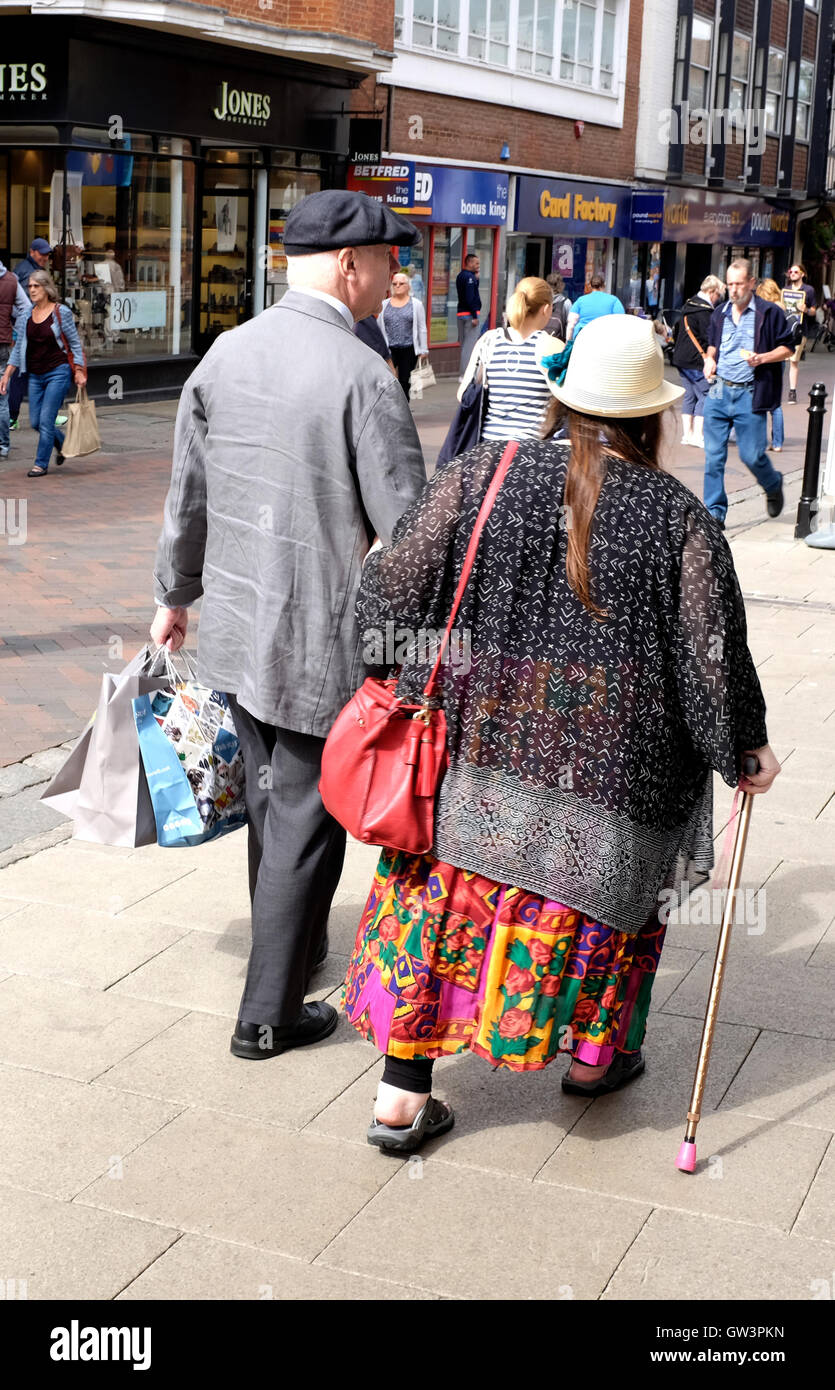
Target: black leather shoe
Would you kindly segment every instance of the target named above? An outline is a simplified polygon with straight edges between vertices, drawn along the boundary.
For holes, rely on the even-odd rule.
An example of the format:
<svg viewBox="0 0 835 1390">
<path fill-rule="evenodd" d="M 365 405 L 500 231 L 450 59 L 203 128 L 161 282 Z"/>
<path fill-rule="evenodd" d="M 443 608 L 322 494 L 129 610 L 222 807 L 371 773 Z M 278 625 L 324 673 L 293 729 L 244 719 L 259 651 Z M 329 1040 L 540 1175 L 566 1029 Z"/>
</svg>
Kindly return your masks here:
<svg viewBox="0 0 835 1390">
<path fill-rule="evenodd" d="M 262 1060 L 279 1055 L 288 1050 L 321 1041 L 334 1031 L 338 1022 L 338 1012 L 330 1005 L 322 1001 L 304 1004 L 301 1017 L 295 1026 L 282 1028 L 246 1023 L 238 1019 L 229 1049 L 235 1056 L 251 1060 Z"/>
<path fill-rule="evenodd" d="M 767 512 L 769 517 L 776 518 L 781 514 L 784 504 L 784 496 L 781 478 L 781 483 L 778 489 L 766 496 Z"/>
</svg>

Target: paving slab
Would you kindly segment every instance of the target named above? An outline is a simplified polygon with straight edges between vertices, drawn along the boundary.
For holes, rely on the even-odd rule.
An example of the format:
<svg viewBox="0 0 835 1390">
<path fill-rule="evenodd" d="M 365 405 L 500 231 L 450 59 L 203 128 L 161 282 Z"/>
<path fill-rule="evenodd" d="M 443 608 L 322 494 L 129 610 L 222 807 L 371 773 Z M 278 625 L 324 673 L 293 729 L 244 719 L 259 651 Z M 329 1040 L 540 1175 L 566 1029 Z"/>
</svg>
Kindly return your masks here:
<svg viewBox="0 0 835 1390">
<path fill-rule="evenodd" d="M 177 1020 L 185 1012 L 165 1005 L 122 998 L 110 991 L 103 993 L 48 980 L 12 975 L 0 982 L 0 1062 L 82 1081 L 90 1080 Z"/>
<path fill-rule="evenodd" d="M 52 849 L 19 861 L 0 871 L 0 897 L 75 906 L 82 904 L 94 910 L 115 913 L 139 901 L 163 886 L 192 872 L 183 861 L 167 861 L 162 854 L 144 863 L 140 875 L 130 853 L 122 855 L 105 846 L 81 846 L 79 841 L 68 840 Z"/>
<path fill-rule="evenodd" d="M 29 1300 L 111 1300 L 178 1237 L 175 1230 L 0 1185 L 0 1269 L 5 1280 L 25 1281 Z"/>
<path fill-rule="evenodd" d="M 794 1230 L 798 1236 L 835 1243 L 835 1141 L 830 1136 L 829 1145 L 798 1217 Z M 835 1264 L 831 1275 L 835 1282 Z M 835 1286 L 829 1296 L 835 1298 Z"/>
<path fill-rule="evenodd" d="M 192 931 L 180 937 L 169 947 L 114 985 L 112 993 L 137 999 L 156 1000 L 187 1010 L 199 1010 L 235 1018 L 243 989 L 250 946 L 249 927 L 230 927 L 223 935 Z"/>
<path fill-rule="evenodd" d="M 229 1019 L 193 1012 L 101 1075 L 95 1085 L 164 1099 L 181 1106 L 192 1105 L 210 1107 L 291 1129 L 301 1129 L 375 1063 L 377 1054 L 350 1026 L 343 1015 L 333 1036 L 316 1046 L 297 1049 L 258 1065 L 232 1056 L 229 1050 L 231 1031 Z"/>
<path fill-rule="evenodd" d="M 807 966 L 817 968 L 821 967 L 831 969 L 835 968 L 835 919 L 826 931 L 807 962 Z"/>
<path fill-rule="evenodd" d="M 648 1301 L 713 1301 L 803 1301 L 833 1295 L 832 1250 L 827 1244 L 707 1216 L 660 1209 L 653 1212 L 619 1266 L 601 1299 L 606 1300 Z M 694 1313 L 693 1325 L 700 1325 L 698 1315 Z M 769 1322 L 765 1315 L 757 1321 Z"/>
<path fill-rule="evenodd" d="M 831 968 L 808 969 L 796 953 L 775 961 L 758 951 L 730 950 L 726 963 L 718 1012 L 719 1020 L 765 1029 L 771 1029 L 814 1037 L 835 1038 L 835 1012 L 832 1007 L 835 973 Z M 714 961 L 705 955 L 689 973 L 664 1005 L 665 1013 L 704 1018 Z"/>
<path fill-rule="evenodd" d="M 122 1157 L 179 1113 L 175 1105 L 38 1072 L 0 1065 L 0 1104 L 5 1119 L 0 1130 L 0 1171 L 6 1184 L 69 1200 L 103 1173 L 112 1174 L 112 1181 L 118 1181 Z"/>
<path fill-rule="evenodd" d="M 187 886 L 179 880 L 150 894 L 121 914 L 123 920 L 130 922 L 154 921 L 170 923 L 186 931 L 194 930 L 221 934 L 230 929 L 249 930 L 251 921 L 248 881 L 245 864 L 232 868 L 223 860 L 220 878 L 205 865 L 189 874 Z M 213 860 L 212 869 L 218 866 L 217 860 Z"/>
<path fill-rule="evenodd" d="M 735 956 L 759 955 L 805 963 L 823 937 L 831 920 L 835 898 L 835 868 L 818 868 L 812 873 L 807 866 L 786 861 L 778 866 L 760 888 L 757 883 L 760 874 L 749 875 L 746 861 L 732 931 L 730 951 Z M 726 897 L 724 888 L 714 877 L 709 884 L 695 890 L 684 900 L 678 914 L 671 913 L 667 928 L 665 954 L 673 944 L 715 953 Z"/>
<path fill-rule="evenodd" d="M 200 1300 L 353 1301 L 434 1300 L 438 1295 L 373 1278 L 345 1273 L 254 1248 L 193 1235 L 184 1235 L 118 1296 L 118 1301 L 143 1300 Z"/>
<path fill-rule="evenodd" d="M 82 909 L 37 903 L 20 906 L 20 911 L 0 921 L 0 962 L 13 973 L 56 979 L 95 989 L 105 989 L 176 941 L 181 932 L 167 923 L 141 922 L 126 924 L 123 919 Z"/>
<path fill-rule="evenodd" d="M 394 1168 L 368 1147 L 362 1149 L 317 1136 L 292 1134 L 264 1124 L 208 1110 L 189 1109 L 128 1156 L 124 1165 L 124 1178 L 118 1183 L 101 1178 L 75 1201 L 185 1230 L 312 1260 L 393 1176 Z"/>
<path fill-rule="evenodd" d="M 647 1203 L 611 1200 L 590 1192 L 570 1192 L 539 1184 L 523 1183 L 500 1174 L 460 1168 L 434 1157 L 403 1168 L 334 1240 L 315 1263 L 350 1272 L 371 1274 L 454 1298 L 532 1300 L 597 1299 L 650 1212 Z M 381 1165 L 391 1161 L 378 1154 Z"/>
<path fill-rule="evenodd" d="M 720 1104 L 720 1109 L 736 1109 L 751 1115 L 809 1126 L 835 1133 L 835 1041 L 764 1030 L 760 1035 Z"/>
<path fill-rule="evenodd" d="M 0 900 L 0 922 L 14 913 L 24 910 L 26 905 L 23 901 L 17 900 Z"/>
</svg>

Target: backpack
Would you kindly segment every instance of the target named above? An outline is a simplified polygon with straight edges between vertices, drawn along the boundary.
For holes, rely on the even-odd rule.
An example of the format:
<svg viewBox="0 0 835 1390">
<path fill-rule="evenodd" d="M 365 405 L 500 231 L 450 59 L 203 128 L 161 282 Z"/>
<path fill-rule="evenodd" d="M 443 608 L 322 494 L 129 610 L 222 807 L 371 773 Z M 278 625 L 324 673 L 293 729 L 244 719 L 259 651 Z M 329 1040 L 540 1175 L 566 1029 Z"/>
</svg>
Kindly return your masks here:
<svg viewBox="0 0 835 1390">
<path fill-rule="evenodd" d="M 784 311 L 786 314 L 786 320 L 787 326 L 792 336 L 792 340 L 795 346 L 799 345 L 803 336 L 803 317 L 800 313 L 793 311 Z"/>
<path fill-rule="evenodd" d="M 561 293 L 553 297 L 552 314 L 546 328 L 547 332 L 564 338 L 567 325 L 567 297 Z"/>
</svg>

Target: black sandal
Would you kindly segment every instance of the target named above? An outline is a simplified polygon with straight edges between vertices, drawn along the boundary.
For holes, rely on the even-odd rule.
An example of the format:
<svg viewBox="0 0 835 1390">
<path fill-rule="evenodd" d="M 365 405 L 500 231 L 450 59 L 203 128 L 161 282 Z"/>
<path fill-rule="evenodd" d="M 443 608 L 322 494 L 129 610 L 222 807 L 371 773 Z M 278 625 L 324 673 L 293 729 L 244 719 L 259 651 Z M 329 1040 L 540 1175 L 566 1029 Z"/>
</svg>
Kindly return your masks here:
<svg viewBox="0 0 835 1390">
<path fill-rule="evenodd" d="M 564 1093 L 586 1096 L 590 1098 L 614 1092 L 643 1073 L 645 1069 L 645 1063 L 640 1050 L 635 1054 L 616 1053 L 606 1072 L 597 1081 L 585 1083 L 569 1080 L 567 1076 L 562 1077 L 561 1086 Z"/>
<path fill-rule="evenodd" d="M 48 470 L 37 468 L 33 468 L 28 471 L 26 476 L 32 478 L 47 476 L 48 474 Z"/>
<path fill-rule="evenodd" d="M 454 1123 L 454 1113 L 450 1107 L 430 1096 L 410 1126 L 396 1126 L 386 1125 L 374 1119 L 367 1131 L 367 1142 L 390 1154 L 415 1153 L 426 1140 L 444 1133 L 451 1129 Z"/>
</svg>

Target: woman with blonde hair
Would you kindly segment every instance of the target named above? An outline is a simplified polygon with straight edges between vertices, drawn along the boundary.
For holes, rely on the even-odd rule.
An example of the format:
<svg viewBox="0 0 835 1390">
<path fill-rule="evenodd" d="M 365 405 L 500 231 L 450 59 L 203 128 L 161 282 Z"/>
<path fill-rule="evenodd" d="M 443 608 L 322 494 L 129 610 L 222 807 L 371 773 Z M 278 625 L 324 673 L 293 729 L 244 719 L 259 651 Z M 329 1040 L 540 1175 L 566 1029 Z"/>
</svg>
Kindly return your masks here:
<svg viewBox="0 0 835 1390">
<path fill-rule="evenodd" d="M 534 439 L 540 436 L 550 396 L 536 363 L 536 345 L 546 331 L 552 313 L 553 291 L 546 281 L 537 277 L 525 277 L 517 285 L 507 303 L 506 312 L 508 328 L 495 330 L 482 336 L 474 350 L 458 390 L 459 402 L 474 379 L 487 389 L 487 403 L 482 426 L 481 439 L 496 441 Z M 564 345 L 552 336 L 546 335 L 553 350 L 559 350 Z"/>
<path fill-rule="evenodd" d="M 712 864 L 712 772 L 750 792 L 765 792 L 780 769 L 767 743 L 764 700 L 746 640 L 745 613 L 730 551 L 716 521 L 682 482 L 660 468 L 662 413 L 684 394 L 665 380 L 663 354 L 651 323 L 621 315 L 588 323 L 567 361 L 546 337 L 538 352 L 542 379 L 556 399 L 548 428 L 563 414 L 569 438 L 524 440 L 509 462 L 478 545 L 455 622 L 472 639 L 468 661 L 441 666 L 449 761 L 436 803 L 432 851 L 421 856 L 383 849 L 349 963 L 345 1000 L 347 1019 L 386 1056 L 367 1142 L 390 1152 L 409 1153 L 453 1126 L 452 1108 L 431 1095 L 433 1059 L 472 1051 L 493 1066 L 528 1073 L 570 1054 L 562 1089 L 590 1100 L 635 1081 L 645 1069 L 642 1044 L 667 918 L 687 883 L 701 882 Z M 437 474 L 395 527 L 392 544 L 367 557 L 358 599 L 359 626 L 380 629 L 389 621 L 418 630 L 443 630 L 479 512 L 507 448 L 489 442 L 455 459 Z M 420 701 L 433 655 L 417 653 L 398 678 L 397 696 Z M 756 752 L 760 771 L 742 778 L 742 759 Z M 657 1044 L 675 1045 L 661 1024 Z"/>
<path fill-rule="evenodd" d="M 775 452 L 781 452 L 784 444 L 784 418 L 781 403 L 777 408 L 770 412 L 771 422 L 771 443 L 768 447 Z M 782 293 L 776 282 L 770 278 L 763 278 L 756 289 L 756 294 L 761 298 L 777 304 L 783 309 Z M 782 382 L 784 378 L 784 364 L 781 362 L 781 398 L 782 396 Z"/>
<path fill-rule="evenodd" d="M 27 374 L 29 386 L 29 417 L 32 428 L 38 432 L 38 446 L 34 465 L 26 475 L 33 478 L 47 476 L 53 446 L 56 451 L 56 465 L 63 465 L 64 434 L 56 427 L 56 417 L 73 380 L 78 387 L 85 385 L 87 378 L 83 349 L 71 309 L 61 303 L 56 285 L 49 273 L 42 269 L 31 272 L 27 286 L 32 303 L 26 315 L 22 311 L 16 323 L 16 339 L 8 365 L 0 381 L 0 393 L 6 392 L 14 370 Z"/>
</svg>

